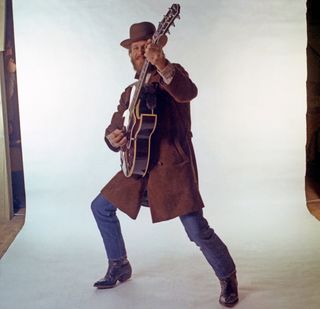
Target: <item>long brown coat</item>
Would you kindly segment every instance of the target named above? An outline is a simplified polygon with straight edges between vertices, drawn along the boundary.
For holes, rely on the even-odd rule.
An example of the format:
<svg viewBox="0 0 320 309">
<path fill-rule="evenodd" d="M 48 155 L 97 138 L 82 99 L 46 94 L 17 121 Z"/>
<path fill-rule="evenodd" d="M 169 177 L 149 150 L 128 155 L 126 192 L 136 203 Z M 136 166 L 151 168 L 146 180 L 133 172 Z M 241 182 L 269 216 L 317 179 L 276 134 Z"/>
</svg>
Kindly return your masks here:
<svg viewBox="0 0 320 309">
<path fill-rule="evenodd" d="M 147 189 L 148 202 L 151 212 L 153 223 L 170 219 L 199 210 L 204 206 L 199 192 L 196 161 L 191 140 L 192 135 L 191 131 L 190 102 L 197 94 L 197 89 L 195 85 L 190 79 L 187 72 L 178 64 L 174 64 L 175 68 L 175 73 L 170 85 L 165 84 L 155 69 L 152 73 L 148 83 L 158 83 L 160 91 L 158 98 L 157 110 L 158 118 L 157 127 L 152 139 L 151 154 L 151 167 L 148 175 L 142 178 L 137 176 L 125 177 L 122 171 L 118 172 L 101 191 L 102 195 L 115 206 L 134 219 L 137 217 L 141 204 L 143 193 Z M 128 107 L 130 98 L 131 86 L 122 93 L 117 110 L 113 115 L 111 123 L 106 130 L 106 135 L 117 129 L 121 129 L 123 125 L 123 113 Z M 104 140 L 112 151 L 119 151 L 110 145 L 107 139 Z"/>
</svg>

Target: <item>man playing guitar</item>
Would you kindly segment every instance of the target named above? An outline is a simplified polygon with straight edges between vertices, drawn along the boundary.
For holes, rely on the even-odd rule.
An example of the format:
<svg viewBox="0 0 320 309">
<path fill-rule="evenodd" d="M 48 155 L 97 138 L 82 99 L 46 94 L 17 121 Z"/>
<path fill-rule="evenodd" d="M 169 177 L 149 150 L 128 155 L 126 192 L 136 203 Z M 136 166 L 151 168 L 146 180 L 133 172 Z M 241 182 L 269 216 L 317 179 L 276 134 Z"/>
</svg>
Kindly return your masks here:
<svg viewBox="0 0 320 309">
<path fill-rule="evenodd" d="M 202 212 L 204 206 L 199 190 L 197 168 L 192 142 L 190 110 L 190 103 L 197 95 L 197 88 L 181 65 L 169 62 L 163 51 L 163 47 L 168 39 L 164 34 L 158 42 L 153 42 L 152 38 L 156 30 L 154 24 L 147 22 L 141 22 L 130 26 L 130 38 L 121 42 L 121 46 L 127 49 L 137 77 L 141 74 L 144 63 L 149 61 L 145 85 L 155 85 L 156 106 L 153 107 L 157 118 L 156 125 L 150 141 L 150 155 L 147 168 L 144 175 L 134 174 L 128 177 L 123 171 L 119 171 L 102 190 L 92 203 L 91 207 L 105 246 L 109 266 L 106 275 L 93 285 L 99 289 L 113 288 L 118 282 L 123 282 L 131 277 L 132 272 L 116 212 L 118 208 L 133 219 L 137 217 L 141 204 L 149 206 L 153 223 L 159 222 L 179 217 L 189 238 L 199 247 L 221 283 L 221 293 L 219 301 L 222 305 L 230 307 L 238 303 L 236 268 L 232 258 L 226 246 L 209 225 Z M 128 143 L 128 135 L 124 128 L 124 115 L 129 106 L 132 95 L 132 86 L 128 86 L 122 94 L 117 110 L 113 115 L 110 125 L 106 129 L 105 140 L 110 149 L 114 151 L 121 151 Z"/>
</svg>

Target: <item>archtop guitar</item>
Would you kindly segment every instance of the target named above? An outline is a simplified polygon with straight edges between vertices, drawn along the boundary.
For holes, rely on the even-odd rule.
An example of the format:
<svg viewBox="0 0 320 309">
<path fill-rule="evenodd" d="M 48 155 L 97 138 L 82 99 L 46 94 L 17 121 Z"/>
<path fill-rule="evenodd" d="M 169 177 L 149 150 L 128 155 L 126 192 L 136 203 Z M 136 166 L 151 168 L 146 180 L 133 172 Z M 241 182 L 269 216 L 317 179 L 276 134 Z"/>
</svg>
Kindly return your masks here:
<svg viewBox="0 0 320 309">
<path fill-rule="evenodd" d="M 152 106 L 146 113 L 145 108 L 141 109 L 141 95 L 143 87 L 147 82 L 146 78 L 150 62 L 145 59 L 139 78 L 139 79 L 131 91 L 133 94 L 132 99 L 129 104 L 128 110 L 124 114 L 124 126 L 123 130 L 126 132 L 127 142 L 120 150 L 121 167 L 125 176 L 128 177 L 135 175 L 145 176 L 148 170 L 149 163 L 150 159 L 151 139 L 157 124 L 157 116 Z M 174 25 L 175 18 L 180 18 L 180 4 L 173 4 L 169 9 L 167 13 L 159 24 L 157 29 L 152 37 L 152 43 L 157 44 L 161 37 L 169 32 L 170 25 Z M 141 112 L 142 109 L 145 112 Z"/>
</svg>

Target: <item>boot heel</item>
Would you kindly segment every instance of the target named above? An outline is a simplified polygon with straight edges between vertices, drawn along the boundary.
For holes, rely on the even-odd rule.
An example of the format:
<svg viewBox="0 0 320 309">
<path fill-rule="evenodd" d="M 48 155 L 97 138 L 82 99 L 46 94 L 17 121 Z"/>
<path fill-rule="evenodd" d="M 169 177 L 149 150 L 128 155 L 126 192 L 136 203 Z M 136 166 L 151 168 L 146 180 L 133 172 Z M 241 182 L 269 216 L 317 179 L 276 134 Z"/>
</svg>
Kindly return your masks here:
<svg viewBox="0 0 320 309">
<path fill-rule="evenodd" d="M 131 277 L 131 274 L 129 273 L 127 274 L 125 274 L 118 278 L 120 279 L 117 279 L 121 282 L 125 282 L 127 280 Z"/>
</svg>

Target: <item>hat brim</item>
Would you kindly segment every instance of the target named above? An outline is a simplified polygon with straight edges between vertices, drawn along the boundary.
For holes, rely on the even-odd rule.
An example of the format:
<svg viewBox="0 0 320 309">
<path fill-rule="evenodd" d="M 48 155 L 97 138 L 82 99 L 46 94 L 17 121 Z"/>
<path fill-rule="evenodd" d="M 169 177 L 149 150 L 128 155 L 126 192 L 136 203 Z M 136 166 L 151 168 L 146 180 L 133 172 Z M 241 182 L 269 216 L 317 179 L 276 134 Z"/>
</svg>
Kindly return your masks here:
<svg viewBox="0 0 320 309">
<path fill-rule="evenodd" d="M 131 44 L 138 41 L 151 39 L 153 37 L 151 36 L 142 36 L 144 37 L 140 37 L 133 39 L 128 39 L 124 40 L 119 44 L 123 47 L 127 49 L 130 49 Z M 160 44 L 163 48 L 166 44 L 168 39 L 166 35 L 162 35 L 158 42 L 159 46 Z"/>
</svg>

